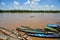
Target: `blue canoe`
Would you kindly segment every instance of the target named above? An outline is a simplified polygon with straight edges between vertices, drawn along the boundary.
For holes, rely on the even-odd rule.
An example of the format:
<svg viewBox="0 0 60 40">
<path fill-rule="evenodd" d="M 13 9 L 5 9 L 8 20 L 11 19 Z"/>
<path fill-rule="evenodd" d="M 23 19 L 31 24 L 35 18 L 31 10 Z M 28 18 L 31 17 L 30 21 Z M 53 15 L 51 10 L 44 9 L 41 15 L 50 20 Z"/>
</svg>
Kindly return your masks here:
<svg viewBox="0 0 60 40">
<path fill-rule="evenodd" d="M 28 36 L 40 37 L 47 38 L 60 38 L 60 35 L 55 33 L 38 33 L 40 34 L 32 33 L 27 33 Z"/>
<path fill-rule="evenodd" d="M 46 26 L 56 28 L 60 28 L 60 24 L 49 24 Z"/>
<path fill-rule="evenodd" d="M 47 27 L 54 29 L 60 32 L 60 25 L 58 24 L 48 24 Z M 44 28 L 47 29 L 49 28 Z"/>
</svg>

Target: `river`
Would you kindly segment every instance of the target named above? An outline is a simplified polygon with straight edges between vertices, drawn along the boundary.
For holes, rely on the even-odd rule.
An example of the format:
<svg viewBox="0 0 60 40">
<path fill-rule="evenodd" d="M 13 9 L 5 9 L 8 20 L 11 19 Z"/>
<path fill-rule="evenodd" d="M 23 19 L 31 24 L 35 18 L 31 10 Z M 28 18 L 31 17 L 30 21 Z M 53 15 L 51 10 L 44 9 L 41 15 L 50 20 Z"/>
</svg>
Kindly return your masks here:
<svg viewBox="0 0 60 40">
<path fill-rule="evenodd" d="M 60 22 L 60 13 L 0 13 L 0 27 L 4 27 L 10 29 L 10 30 L 14 29 L 15 31 L 16 27 L 20 27 L 21 25 L 30 27 L 35 28 L 40 28 L 44 29 L 45 26 L 47 26 L 47 24 L 56 24 L 56 22 Z M 58 40 L 55 38 L 41 38 L 31 37 L 32 40 Z"/>
</svg>

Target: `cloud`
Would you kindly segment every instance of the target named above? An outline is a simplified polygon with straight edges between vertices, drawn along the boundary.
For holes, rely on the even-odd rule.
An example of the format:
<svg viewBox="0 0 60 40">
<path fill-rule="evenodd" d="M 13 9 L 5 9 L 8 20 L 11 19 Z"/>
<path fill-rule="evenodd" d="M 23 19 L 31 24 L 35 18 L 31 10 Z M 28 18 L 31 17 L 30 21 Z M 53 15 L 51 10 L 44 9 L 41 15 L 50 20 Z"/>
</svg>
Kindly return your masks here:
<svg viewBox="0 0 60 40">
<path fill-rule="evenodd" d="M 19 2 L 15 1 L 14 0 L 14 5 L 19 5 Z"/>
<path fill-rule="evenodd" d="M 27 0 L 27 2 L 25 2 L 26 7 L 28 5 L 31 9 L 36 10 L 53 10 L 54 9 L 54 5 L 39 5 L 39 2 L 42 0 L 31 0 L 33 1 Z"/>
<path fill-rule="evenodd" d="M 31 5 L 30 3 L 30 8 L 33 9 L 38 9 L 39 8 L 39 4 L 40 0 L 32 0 Z"/>
<path fill-rule="evenodd" d="M 41 0 L 31 0 L 33 1 L 28 0 L 23 4 L 28 5 L 38 5 L 40 1 Z"/>
<path fill-rule="evenodd" d="M 40 0 L 32 0 L 31 5 L 37 5 L 35 6 L 39 5 Z"/>
<path fill-rule="evenodd" d="M 39 9 L 46 10 L 54 10 L 54 5 L 42 5 L 44 6 L 40 6 Z"/>
<path fill-rule="evenodd" d="M 36 8 L 39 4 L 40 0 L 35 0 L 29 1 L 31 0 L 27 0 L 24 4 L 26 5 L 30 5 L 28 6 L 32 9 L 36 9 Z"/>
<path fill-rule="evenodd" d="M 29 9 L 24 6 L 20 6 L 20 10 L 27 10 Z"/>
<path fill-rule="evenodd" d="M 54 10 L 54 4 L 53 6 L 51 5 L 45 5 L 42 6 L 38 5 L 39 6 L 34 5 L 36 6 L 30 5 L 31 8 L 35 10 Z"/>
<path fill-rule="evenodd" d="M 1 9 L 6 10 L 12 9 L 10 7 L 11 5 L 10 4 L 8 5 L 4 2 L 0 3 L 2 4 Z M 7 8 L 7 6 L 8 6 L 8 7 Z"/>
<path fill-rule="evenodd" d="M 41 1 L 39 0 L 31 0 L 34 1 Z"/>
<path fill-rule="evenodd" d="M 54 7 L 54 5 L 51 5 L 51 7 Z"/>
<path fill-rule="evenodd" d="M 2 8 L 3 10 L 6 6 L 4 2 L 0 3 L 2 4 Z"/>
<path fill-rule="evenodd" d="M 2 1 L 2 5 L 5 5 L 4 1 L 3 3 Z"/>
<path fill-rule="evenodd" d="M 23 3 L 28 5 L 31 4 L 29 0 L 25 3 Z"/>
<path fill-rule="evenodd" d="M 43 8 L 45 10 L 50 10 L 52 8 L 48 5 L 44 5 Z"/>
<path fill-rule="evenodd" d="M 33 1 L 32 0 L 31 5 L 38 5 L 38 2 Z"/>
<path fill-rule="evenodd" d="M 19 2 L 15 1 L 13 2 L 14 6 L 14 10 L 15 8 L 17 10 L 19 7 Z"/>
</svg>

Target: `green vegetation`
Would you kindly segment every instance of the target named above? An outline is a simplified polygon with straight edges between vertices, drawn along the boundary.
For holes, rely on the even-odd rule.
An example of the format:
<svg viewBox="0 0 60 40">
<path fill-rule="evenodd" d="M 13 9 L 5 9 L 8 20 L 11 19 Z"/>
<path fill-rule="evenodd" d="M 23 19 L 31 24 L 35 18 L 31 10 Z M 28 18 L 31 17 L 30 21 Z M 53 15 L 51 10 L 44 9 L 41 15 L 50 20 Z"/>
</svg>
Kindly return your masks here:
<svg viewBox="0 0 60 40">
<path fill-rule="evenodd" d="M 0 13 L 60 13 L 60 10 L 0 10 Z"/>
</svg>

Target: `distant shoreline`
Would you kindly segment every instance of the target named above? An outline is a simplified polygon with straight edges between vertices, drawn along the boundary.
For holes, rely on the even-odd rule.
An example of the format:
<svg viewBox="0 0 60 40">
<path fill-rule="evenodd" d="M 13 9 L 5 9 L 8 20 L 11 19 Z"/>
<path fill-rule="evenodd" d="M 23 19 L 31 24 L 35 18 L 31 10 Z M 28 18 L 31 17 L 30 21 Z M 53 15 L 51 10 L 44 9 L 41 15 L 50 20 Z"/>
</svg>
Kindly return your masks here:
<svg viewBox="0 0 60 40">
<path fill-rule="evenodd" d="M 0 13 L 60 13 L 60 10 L 0 10 Z"/>
</svg>

